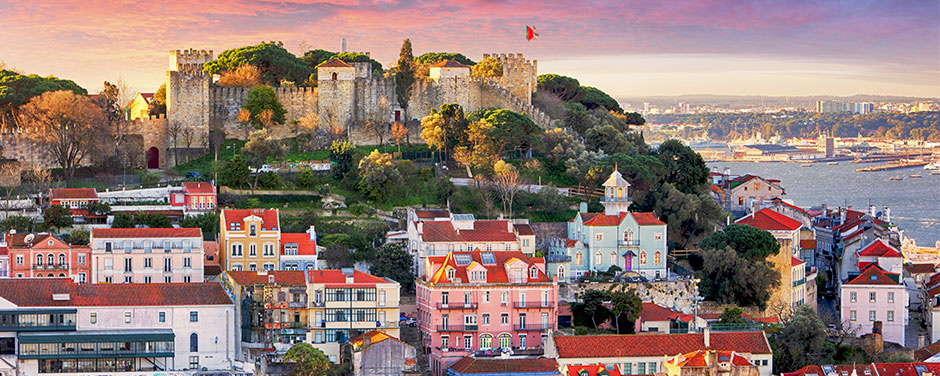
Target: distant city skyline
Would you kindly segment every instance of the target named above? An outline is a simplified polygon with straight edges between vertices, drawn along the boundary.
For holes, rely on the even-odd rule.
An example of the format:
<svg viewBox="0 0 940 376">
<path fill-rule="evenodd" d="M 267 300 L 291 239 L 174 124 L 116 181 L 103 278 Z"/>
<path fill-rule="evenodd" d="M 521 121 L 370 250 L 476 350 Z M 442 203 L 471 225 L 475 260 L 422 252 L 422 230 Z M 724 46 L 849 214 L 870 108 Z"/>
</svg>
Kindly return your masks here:
<svg viewBox="0 0 940 376">
<path fill-rule="evenodd" d="M 4 27 L 0 32 L 0 60 L 23 72 L 72 79 L 93 93 L 101 89 L 102 81 L 122 78 L 134 88 L 146 92 L 155 90 L 165 79 L 169 49 L 211 49 L 217 54 L 226 49 L 268 41 L 282 41 L 287 49 L 297 54 L 316 48 L 338 51 L 345 37 L 349 51 L 368 51 L 387 68 L 396 60 L 402 39 L 411 38 L 416 56 L 425 52 L 460 52 L 477 61 L 487 52 L 520 52 L 539 61 L 539 73 L 557 73 L 575 77 L 584 85 L 596 86 L 616 97 L 698 94 L 789 96 L 873 94 L 940 98 L 940 1 L 773 2 L 712 0 L 689 2 L 597 1 L 565 2 L 508 2 L 489 0 L 417 2 L 410 1 L 302 0 L 263 2 L 240 0 L 204 1 L 195 6 L 185 1 L 126 3 L 106 1 L 67 2 L 0 0 L 0 14 L 4 14 Z M 526 24 L 538 27 L 539 39 L 528 43 L 523 36 Z"/>
</svg>

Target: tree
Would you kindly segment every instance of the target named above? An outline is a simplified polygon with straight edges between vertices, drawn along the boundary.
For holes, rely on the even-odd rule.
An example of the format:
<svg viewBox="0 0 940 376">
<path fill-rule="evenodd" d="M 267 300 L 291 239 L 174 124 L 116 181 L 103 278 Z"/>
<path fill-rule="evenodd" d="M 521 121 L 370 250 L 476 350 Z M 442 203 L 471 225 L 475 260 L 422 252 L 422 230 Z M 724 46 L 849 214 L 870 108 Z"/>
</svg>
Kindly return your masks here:
<svg viewBox="0 0 940 376">
<path fill-rule="evenodd" d="M 487 129 L 486 136 L 493 142 L 497 157 L 502 156 L 504 152 L 517 150 L 526 153 L 533 147 L 537 147 L 541 145 L 541 139 L 542 129 L 526 116 L 510 110 L 500 109 L 488 113 L 485 119 L 487 124 L 492 125 Z"/>
<path fill-rule="evenodd" d="M 261 129 L 251 132 L 248 140 L 242 149 L 247 164 L 260 167 L 266 163 L 268 158 L 278 158 L 282 157 L 285 151 L 281 141 L 273 139 L 269 136 L 266 129 Z M 262 174 L 256 171 L 254 180 L 251 187 L 252 190 L 256 190 L 259 179 Z"/>
<path fill-rule="evenodd" d="M 415 81 L 415 75 L 416 69 L 412 49 L 412 45 L 410 39 L 405 39 L 402 45 L 398 62 L 395 70 L 396 94 L 398 102 L 401 108 L 407 109 L 411 93 L 411 87 Z"/>
<path fill-rule="evenodd" d="M 503 203 L 503 212 L 510 217 L 512 216 L 512 205 L 515 194 L 520 190 L 521 184 L 518 171 L 514 166 L 502 160 L 498 160 L 494 166 L 494 175 L 493 182 L 495 185 Z"/>
<path fill-rule="evenodd" d="M 210 74 L 220 74 L 226 71 L 235 71 L 240 67 L 247 64 L 256 67 L 260 72 L 263 82 L 269 85 L 278 85 L 283 81 L 303 84 L 311 72 L 305 62 L 283 48 L 283 44 L 271 42 L 227 50 L 219 54 L 215 60 L 205 63 L 203 69 Z"/>
<path fill-rule="evenodd" d="M 581 86 L 580 88 L 583 93 L 583 97 L 578 101 L 588 109 L 592 110 L 597 108 L 602 107 L 606 110 L 613 111 L 617 113 L 624 113 L 618 102 L 606 93 L 594 87 L 586 86 Z"/>
<path fill-rule="evenodd" d="M 406 138 L 408 134 L 408 130 L 406 126 L 401 122 L 394 122 L 391 127 L 391 131 L 392 137 L 395 141 L 398 147 L 399 155 L 401 152 L 401 145 L 402 141 Z"/>
<path fill-rule="evenodd" d="M 581 302 L 572 304 L 571 307 L 575 323 L 580 326 L 589 325 L 593 328 L 598 328 L 598 323 L 602 323 L 611 317 L 611 311 L 602 304 L 610 299 L 610 294 L 604 290 L 587 289 L 581 295 Z"/>
<path fill-rule="evenodd" d="M 234 70 L 224 71 L 217 82 L 218 86 L 231 87 L 254 87 L 262 84 L 261 72 L 255 65 L 243 64 Z"/>
<path fill-rule="evenodd" d="M 231 160 L 227 161 L 220 171 L 220 184 L 231 187 L 240 187 L 247 182 L 251 174 L 251 171 L 248 165 L 240 155 L 235 155 Z"/>
<path fill-rule="evenodd" d="M 33 231 L 34 223 L 33 219 L 28 217 L 22 216 L 12 215 L 1 221 L 0 222 L 0 231 L 6 232 L 12 229 L 17 231 L 19 233 L 27 233 Z"/>
<path fill-rule="evenodd" d="M 770 296 L 770 290 L 779 284 L 780 277 L 766 261 L 750 261 L 740 257 L 730 248 L 703 251 L 703 268 L 696 274 L 700 277 L 699 290 L 706 299 L 716 301 L 723 304 L 735 304 L 741 306 L 754 306 L 765 309 Z"/>
<path fill-rule="evenodd" d="M 149 115 L 166 115 L 166 85 L 164 82 L 157 90 L 154 95 L 149 107 Z"/>
<path fill-rule="evenodd" d="M 250 113 L 250 122 L 254 128 L 259 129 L 271 126 L 275 124 L 284 124 L 286 111 L 281 104 L 278 99 L 274 89 L 269 86 L 258 85 L 252 88 L 248 94 L 243 108 Z"/>
<path fill-rule="evenodd" d="M 494 78 L 501 77 L 503 73 L 503 68 L 501 63 L 493 57 L 487 57 L 482 60 L 471 68 L 471 72 L 474 77 L 487 78 Z"/>
<path fill-rule="evenodd" d="M 120 212 L 115 214 L 111 224 L 111 228 L 132 228 L 136 227 L 136 219 L 133 214 L 125 212 Z"/>
<path fill-rule="evenodd" d="M 52 205 L 43 212 L 43 220 L 47 228 L 50 228 L 58 230 L 62 228 L 71 226 L 73 222 L 71 214 L 71 210 L 60 205 Z"/>
<path fill-rule="evenodd" d="M 20 108 L 19 118 L 22 125 L 32 129 L 26 134 L 38 145 L 49 152 L 66 174 L 67 179 L 72 179 L 75 170 L 90 153 L 96 142 L 96 138 L 103 133 L 101 125 L 103 120 L 101 110 L 87 97 L 68 91 L 45 92 Z"/>
<path fill-rule="evenodd" d="M 687 194 L 677 190 L 671 183 L 664 183 L 644 195 L 643 204 L 636 205 L 636 209 L 643 211 L 653 211 L 657 217 L 667 223 L 669 229 L 668 236 L 669 241 L 679 247 L 685 249 L 710 233 L 720 222 L 723 218 L 722 212 L 709 194 Z"/>
<path fill-rule="evenodd" d="M 88 205 L 87 209 L 90 214 L 102 216 L 105 216 L 111 213 L 111 208 L 109 204 L 101 202 L 94 202 Z"/>
<path fill-rule="evenodd" d="M 0 208 L 5 214 L 16 206 L 15 201 L 12 196 L 15 191 L 22 185 L 22 175 L 25 167 L 19 162 L 7 162 L 0 164 L 0 187 L 3 187 L 3 191 L 0 194 Z M 3 147 L 0 147 L 1 152 Z M 0 229 L 1 232 L 5 229 Z"/>
<path fill-rule="evenodd" d="M 376 258 L 372 265 L 370 270 L 371 274 L 380 277 L 387 277 L 400 283 L 403 288 L 408 291 L 413 287 L 415 277 L 413 271 L 413 256 L 399 244 L 393 243 L 386 243 L 378 248 L 376 252 Z"/>
<path fill-rule="evenodd" d="M 671 183 L 683 193 L 703 193 L 707 187 L 708 181 L 709 171 L 701 156 L 690 148 L 684 145 L 678 140 L 672 139 L 661 144 L 657 151 L 657 153 L 661 161 L 666 168 L 666 181 Z"/>
<path fill-rule="evenodd" d="M 800 306 L 795 311 L 791 319 L 785 323 L 784 328 L 770 338 L 773 352 L 774 373 L 783 372 L 799 369 L 807 365 L 833 363 L 825 350 L 827 342 L 827 332 L 824 324 L 813 309 L 808 306 Z"/>
<path fill-rule="evenodd" d="M 542 143 L 541 152 L 544 157 L 554 164 L 560 163 L 572 158 L 576 158 L 585 150 L 584 146 L 575 136 L 565 129 L 561 128 L 555 128 L 545 131 L 542 136 Z"/>
<path fill-rule="evenodd" d="M 554 74 L 545 74 L 537 76 L 537 89 L 541 91 L 546 91 L 558 96 L 564 101 L 569 102 L 578 102 L 583 98 L 585 93 L 582 89 L 578 80 L 570 77 Z"/>
<path fill-rule="evenodd" d="M 60 79 L 53 76 L 43 77 L 33 74 L 27 76 L 12 69 L 5 69 L 0 66 L 0 133 L 6 133 L 17 124 L 16 115 L 20 107 L 28 102 L 33 98 L 41 95 L 47 92 L 63 90 L 71 91 L 76 95 L 87 95 L 87 91 L 71 80 Z"/>
<path fill-rule="evenodd" d="M 732 307 L 725 308 L 719 318 L 719 321 L 724 324 L 744 323 L 743 315 L 743 311 L 740 307 L 734 306 Z"/>
<path fill-rule="evenodd" d="M 462 64 L 472 66 L 478 64 L 460 53 L 438 52 L 428 52 L 414 58 L 414 61 L 419 64 L 428 65 L 437 63 L 446 60 L 453 60 Z"/>
<path fill-rule="evenodd" d="M 603 126 L 596 126 L 588 130 L 585 135 L 585 148 L 592 150 L 601 150 L 608 154 L 625 153 L 627 149 L 627 140 L 621 132 L 611 125 L 605 125 Z"/>
<path fill-rule="evenodd" d="M 446 148 L 446 131 L 444 118 L 438 113 L 432 110 L 432 113 L 421 119 L 421 123 L 422 129 L 420 135 L 422 139 L 426 142 L 429 147 L 432 147 L 437 149 L 439 153 Z"/>
<path fill-rule="evenodd" d="M 69 244 L 74 245 L 89 245 L 89 235 L 90 237 L 89 231 L 81 229 L 72 230 L 67 236 L 66 240 Z"/>
<path fill-rule="evenodd" d="M 332 146 L 331 144 L 329 157 L 332 163 L 331 172 L 334 179 L 342 181 L 352 169 L 353 165 L 353 152 L 354 148 L 353 144 L 347 141 L 333 141 Z"/>
<path fill-rule="evenodd" d="M 325 374 L 329 370 L 330 364 L 330 360 L 322 351 L 305 342 L 300 342 L 291 346 L 284 356 L 284 360 L 295 364 L 290 374 L 296 376 L 317 376 Z"/>
<path fill-rule="evenodd" d="M 137 224 L 143 225 L 149 228 L 171 228 L 172 224 L 169 218 L 165 214 L 159 213 L 147 213 L 141 212 L 136 215 L 136 220 Z"/>
<path fill-rule="evenodd" d="M 213 238 L 218 231 L 219 216 L 214 212 L 207 212 L 196 216 L 185 216 L 179 223 L 181 228 L 200 228 L 203 234 L 212 234 Z"/>
<path fill-rule="evenodd" d="M 381 153 L 374 149 L 370 154 L 360 160 L 358 168 L 361 178 L 359 185 L 359 189 L 368 196 L 373 199 L 385 198 L 395 187 L 402 184 L 402 176 L 396 167 L 392 162 L 392 155 L 385 153 Z"/>
<path fill-rule="evenodd" d="M 703 240 L 699 246 L 703 249 L 718 249 L 729 248 L 733 250 L 741 257 L 754 261 L 762 261 L 771 256 L 779 253 L 779 244 L 770 232 L 750 226 L 735 224 L 726 227 L 721 231 L 714 232 L 709 238 Z"/>
<path fill-rule="evenodd" d="M 633 334 L 635 330 L 634 324 L 638 318 L 639 314 L 642 310 L 642 299 L 632 290 L 627 290 L 621 284 L 621 288 L 618 290 L 611 287 L 609 292 L 611 303 L 610 311 L 618 334 Z M 626 328 L 621 328 L 621 323 L 625 324 Z"/>
</svg>

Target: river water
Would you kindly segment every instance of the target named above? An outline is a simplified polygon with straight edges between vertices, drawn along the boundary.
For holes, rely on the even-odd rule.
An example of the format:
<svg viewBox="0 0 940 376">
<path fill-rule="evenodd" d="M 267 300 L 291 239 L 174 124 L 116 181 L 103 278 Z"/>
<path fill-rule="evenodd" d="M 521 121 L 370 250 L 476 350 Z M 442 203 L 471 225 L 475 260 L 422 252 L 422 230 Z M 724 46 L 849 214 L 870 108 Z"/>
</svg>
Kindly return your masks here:
<svg viewBox="0 0 940 376">
<path fill-rule="evenodd" d="M 709 169 L 717 166 L 719 173 L 729 166 L 733 175 L 753 174 L 768 179 L 779 179 L 786 192 L 785 199 L 791 199 L 795 205 L 805 208 L 821 206 L 825 202 L 831 209 L 840 206 L 852 206 L 854 210 L 867 212 L 870 204 L 875 205 L 879 213 L 886 206 L 890 207 L 892 219 L 907 237 L 913 237 L 920 246 L 931 246 L 940 240 L 940 175 L 929 175 L 929 171 L 920 167 L 876 172 L 854 172 L 856 168 L 870 166 L 866 164 L 854 164 L 844 160 L 835 166 L 817 162 L 810 167 L 802 167 L 796 163 L 770 162 L 708 162 Z M 909 174 L 920 174 L 923 178 L 908 178 Z M 888 177 L 904 177 L 899 181 L 890 181 Z"/>
</svg>

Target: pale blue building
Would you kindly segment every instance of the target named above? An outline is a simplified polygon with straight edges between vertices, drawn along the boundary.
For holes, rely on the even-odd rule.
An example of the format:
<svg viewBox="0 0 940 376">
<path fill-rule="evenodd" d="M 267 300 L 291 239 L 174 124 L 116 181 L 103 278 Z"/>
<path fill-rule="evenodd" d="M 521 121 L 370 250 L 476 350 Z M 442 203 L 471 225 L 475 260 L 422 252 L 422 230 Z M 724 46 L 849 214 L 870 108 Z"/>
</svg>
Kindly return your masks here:
<svg viewBox="0 0 940 376">
<path fill-rule="evenodd" d="M 605 209 L 604 213 L 587 213 L 586 204 L 582 204 L 579 213 L 568 223 L 567 238 L 552 239 L 546 259 L 548 275 L 557 276 L 560 282 L 573 281 L 592 271 L 607 271 L 610 267 L 615 265 L 626 271 L 634 271 L 650 279 L 666 277 L 666 260 L 668 249 L 666 245 L 666 224 L 658 219 L 652 212 L 632 213 L 626 210 L 632 202 L 628 189 L 630 185 L 616 169 L 604 184 L 604 195 L 600 200 Z"/>
</svg>

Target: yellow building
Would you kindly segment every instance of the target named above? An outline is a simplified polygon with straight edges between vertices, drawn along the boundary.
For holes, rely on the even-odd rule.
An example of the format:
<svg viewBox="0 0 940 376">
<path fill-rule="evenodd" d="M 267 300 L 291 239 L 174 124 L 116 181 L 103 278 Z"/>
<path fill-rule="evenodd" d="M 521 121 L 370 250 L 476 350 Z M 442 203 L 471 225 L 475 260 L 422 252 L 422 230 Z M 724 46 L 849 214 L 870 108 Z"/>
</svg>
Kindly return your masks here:
<svg viewBox="0 0 940 376">
<path fill-rule="evenodd" d="M 306 341 L 322 351 L 335 363 L 339 362 L 341 345 L 349 339 L 373 330 L 378 330 L 396 338 L 400 338 L 399 321 L 400 311 L 399 296 L 400 284 L 392 280 L 349 269 L 341 270 L 307 270 L 308 328 Z"/>
<path fill-rule="evenodd" d="M 128 116 L 130 120 L 143 119 L 149 119 L 149 112 L 151 103 L 154 97 L 154 93 L 137 93 L 134 99 L 125 106 L 125 107 L 128 112 Z"/>
<path fill-rule="evenodd" d="M 280 250 L 280 231 L 278 209 L 267 209 L 255 208 L 253 209 L 223 210 L 220 217 L 220 240 L 223 246 L 219 253 L 224 270 L 238 271 L 247 270 L 278 270 Z"/>
<path fill-rule="evenodd" d="M 787 314 L 793 309 L 807 304 L 805 287 L 806 281 L 804 268 L 806 264 L 797 258 L 800 248 L 799 236 L 802 223 L 768 208 L 764 208 L 739 219 L 734 223 L 754 227 L 771 232 L 780 247 L 777 255 L 768 256 L 775 270 L 780 276 L 780 284 L 772 290 L 767 309 L 765 313 L 773 315 Z"/>
</svg>

